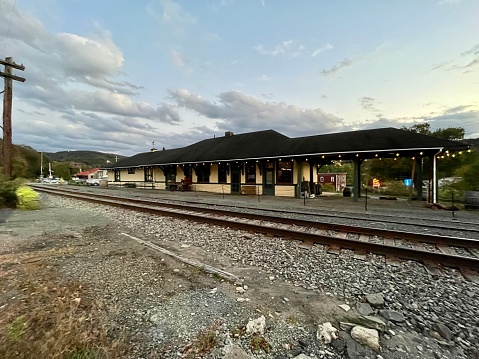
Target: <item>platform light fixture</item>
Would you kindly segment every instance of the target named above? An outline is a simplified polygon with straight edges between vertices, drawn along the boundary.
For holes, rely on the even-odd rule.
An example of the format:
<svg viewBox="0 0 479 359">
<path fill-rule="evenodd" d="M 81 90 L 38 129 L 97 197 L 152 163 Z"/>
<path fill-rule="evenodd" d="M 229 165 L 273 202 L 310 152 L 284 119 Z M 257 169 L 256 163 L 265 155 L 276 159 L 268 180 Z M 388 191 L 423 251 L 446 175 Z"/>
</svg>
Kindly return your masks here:
<svg viewBox="0 0 479 359">
<path fill-rule="evenodd" d="M 421 157 L 423 154 L 422 150 L 420 153 Z"/>
</svg>

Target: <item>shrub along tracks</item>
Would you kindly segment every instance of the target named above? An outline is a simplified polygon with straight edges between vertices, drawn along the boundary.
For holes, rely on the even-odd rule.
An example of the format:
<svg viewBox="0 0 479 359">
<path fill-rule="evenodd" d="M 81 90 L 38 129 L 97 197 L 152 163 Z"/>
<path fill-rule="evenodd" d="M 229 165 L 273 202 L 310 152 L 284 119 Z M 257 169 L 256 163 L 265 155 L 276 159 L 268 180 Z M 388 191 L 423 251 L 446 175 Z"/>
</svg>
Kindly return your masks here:
<svg viewBox="0 0 479 359">
<path fill-rule="evenodd" d="M 464 276 L 471 280 L 478 281 L 479 255 L 479 240 L 475 239 L 458 237 L 415 233 L 413 227 L 408 231 L 402 231 L 374 228 L 364 226 L 326 223 L 295 218 L 284 218 L 275 213 L 268 214 L 263 210 L 261 215 L 256 208 L 250 212 L 243 207 L 238 211 L 231 207 L 227 209 L 222 208 L 200 207 L 196 205 L 190 205 L 185 202 L 158 201 L 151 198 L 127 198 L 97 193 L 91 193 L 48 186 L 33 186 L 36 190 L 44 192 L 92 202 L 183 219 L 280 237 L 289 238 L 301 241 L 300 245 L 306 248 L 313 245 L 318 244 L 329 246 L 328 252 L 338 254 L 343 249 L 353 250 L 358 259 L 365 257 L 367 253 L 371 253 L 385 256 L 386 260 L 391 264 L 400 259 L 422 262 L 430 270 L 438 269 L 438 265 L 460 269 Z M 466 228 L 473 234 L 479 231 L 475 228 Z M 389 219 L 387 223 L 406 223 Z M 440 223 L 435 228 L 445 225 Z"/>
</svg>

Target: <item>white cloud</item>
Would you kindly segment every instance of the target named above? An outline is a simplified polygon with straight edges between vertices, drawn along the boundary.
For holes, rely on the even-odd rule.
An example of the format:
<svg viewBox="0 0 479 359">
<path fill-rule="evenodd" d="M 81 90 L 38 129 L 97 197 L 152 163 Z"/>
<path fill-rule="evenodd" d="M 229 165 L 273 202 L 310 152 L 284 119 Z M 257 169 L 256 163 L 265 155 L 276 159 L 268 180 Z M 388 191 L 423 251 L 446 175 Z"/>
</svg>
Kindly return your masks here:
<svg viewBox="0 0 479 359">
<path fill-rule="evenodd" d="M 262 82 L 271 81 L 273 78 L 264 74 L 261 75 L 261 76 L 256 79 L 256 81 Z"/>
<path fill-rule="evenodd" d="M 173 49 L 170 53 L 170 57 L 174 64 L 178 66 L 183 67 L 187 64 L 187 61 L 184 55 L 178 51 L 174 50 Z"/>
<path fill-rule="evenodd" d="M 313 58 L 317 56 L 320 53 L 324 51 L 332 49 L 334 47 L 330 44 L 328 43 L 324 46 L 316 49 L 311 53 L 311 57 Z"/>
<path fill-rule="evenodd" d="M 94 39 L 72 34 L 62 33 L 55 36 L 53 45 L 51 44 L 52 50 L 61 60 L 63 69 L 66 75 L 82 77 L 86 76 L 101 77 L 115 75 L 123 65 L 124 61 L 123 55 L 119 48 L 113 43 L 109 37 Z"/>
<path fill-rule="evenodd" d="M 154 0 L 149 3 L 146 7 L 147 13 L 153 18 L 164 23 L 170 23 L 176 25 L 192 25 L 196 23 L 197 19 L 187 12 L 183 10 L 179 4 L 171 0 Z"/>
<path fill-rule="evenodd" d="M 296 57 L 300 55 L 305 49 L 303 45 L 290 39 L 282 42 L 276 45 L 272 49 L 267 49 L 261 44 L 255 46 L 254 49 L 259 53 L 263 55 L 274 57 L 281 55 L 284 56 Z"/>
<path fill-rule="evenodd" d="M 40 20 L 29 14 L 20 12 L 16 6 L 16 1 L 10 0 L 6 0 L 1 2 L 0 13 L 0 34 L 5 40 L 5 44 L 1 44 L 7 46 L 9 40 L 20 41 L 33 48 L 41 51 L 44 43 L 49 37 L 48 32 L 41 22 Z"/>
<path fill-rule="evenodd" d="M 441 128 L 457 127 L 464 128 L 466 132 L 466 137 L 474 138 L 479 131 L 479 111 L 473 109 L 476 107 L 472 105 L 463 105 L 450 108 L 447 108 L 438 113 L 431 113 L 424 115 L 407 117 L 389 118 L 382 116 L 379 117 L 375 120 L 364 122 L 357 122 L 355 125 L 356 128 L 367 128 L 395 127 L 398 128 L 404 126 L 409 127 L 418 123 L 429 123 L 433 130 Z"/>
<path fill-rule="evenodd" d="M 272 128 L 281 132 L 304 135 L 325 132 L 339 129 L 343 124 L 343 119 L 328 113 L 319 108 L 308 109 L 284 103 L 266 102 L 252 96 L 236 91 L 227 91 L 218 95 L 218 102 L 212 102 L 185 89 L 178 89 L 170 92 L 170 97 L 178 106 L 210 119 L 218 120 L 213 124 L 220 129 L 237 131 L 242 133 L 246 132 Z"/>
<path fill-rule="evenodd" d="M 342 69 L 351 65 L 352 63 L 352 61 L 346 58 L 340 62 L 332 67 L 331 68 L 322 70 L 321 73 L 324 76 L 328 76 L 336 73 Z"/>
<path fill-rule="evenodd" d="M 360 107 L 364 110 L 375 113 L 379 112 L 380 110 L 377 109 L 376 104 L 377 101 L 374 98 L 365 96 L 359 99 Z"/>
</svg>

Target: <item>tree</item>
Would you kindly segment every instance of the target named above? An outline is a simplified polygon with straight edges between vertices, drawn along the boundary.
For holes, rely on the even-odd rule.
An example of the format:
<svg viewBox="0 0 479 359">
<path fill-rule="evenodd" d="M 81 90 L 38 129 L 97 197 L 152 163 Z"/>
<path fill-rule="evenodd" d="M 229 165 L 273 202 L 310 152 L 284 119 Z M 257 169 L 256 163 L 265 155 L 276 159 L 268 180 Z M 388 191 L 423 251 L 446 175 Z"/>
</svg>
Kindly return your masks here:
<svg viewBox="0 0 479 359">
<path fill-rule="evenodd" d="M 71 180 L 71 171 L 68 163 L 62 162 L 58 163 L 54 163 L 52 167 L 54 175 L 57 177 L 63 178 L 65 180 Z"/>
<path fill-rule="evenodd" d="M 464 128 L 456 127 L 449 127 L 451 128 L 446 128 L 444 129 L 440 128 L 432 133 L 433 136 L 440 138 L 451 140 L 460 140 L 464 139 L 465 133 L 465 132 Z"/>
<path fill-rule="evenodd" d="M 431 130 L 430 125 L 429 123 L 423 123 L 419 124 L 415 124 L 408 128 L 408 127 L 403 126 L 402 129 L 408 131 L 414 132 L 427 135 L 431 135 L 432 134 Z"/>
</svg>

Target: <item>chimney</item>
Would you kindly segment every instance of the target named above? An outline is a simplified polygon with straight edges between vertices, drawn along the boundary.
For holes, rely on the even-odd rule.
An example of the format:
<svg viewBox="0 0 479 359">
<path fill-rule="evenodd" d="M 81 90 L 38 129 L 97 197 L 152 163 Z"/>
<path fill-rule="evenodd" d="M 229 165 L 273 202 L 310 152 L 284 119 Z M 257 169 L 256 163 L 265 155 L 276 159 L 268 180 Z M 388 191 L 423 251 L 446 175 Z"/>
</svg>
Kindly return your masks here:
<svg viewBox="0 0 479 359">
<path fill-rule="evenodd" d="M 231 131 L 227 131 L 226 133 L 225 131 L 225 137 L 231 137 L 235 134 Z"/>
</svg>

